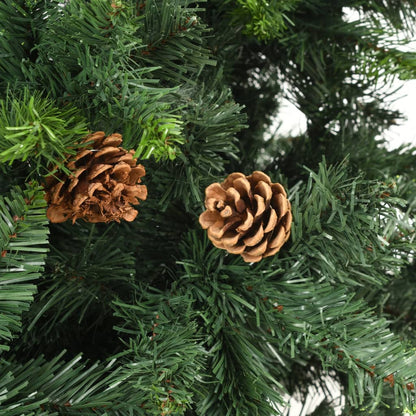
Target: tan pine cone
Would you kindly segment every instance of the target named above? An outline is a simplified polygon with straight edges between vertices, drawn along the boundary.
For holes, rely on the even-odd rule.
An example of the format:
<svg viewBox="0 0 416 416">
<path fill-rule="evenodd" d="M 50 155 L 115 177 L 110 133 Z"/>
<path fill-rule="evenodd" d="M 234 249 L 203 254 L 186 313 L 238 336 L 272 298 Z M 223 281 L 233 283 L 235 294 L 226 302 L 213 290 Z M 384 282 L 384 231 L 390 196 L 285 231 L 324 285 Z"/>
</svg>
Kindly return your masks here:
<svg viewBox="0 0 416 416">
<path fill-rule="evenodd" d="M 117 132 L 106 137 L 105 132 L 99 131 L 88 135 L 83 142 L 94 142 L 80 150 L 66 166 L 73 174 L 69 176 L 62 172 L 49 176 L 45 185 L 46 199 L 49 205 L 47 215 L 51 222 L 58 223 L 70 219 L 74 222 L 81 218 L 89 222 L 109 222 L 114 220 L 118 222 L 122 219 L 133 222 L 138 213 L 131 205 L 139 204 L 139 200 L 145 200 L 147 196 L 147 189 L 145 185 L 139 185 L 141 177 L 145 176 L 145 169 L 133 158 L 134 150 L 127 151 L 120 146 L 123 137 Z"/>
<path fill-rule="evenodd" d="M 292 219 L 291 206 L 284 188 L 278 183 L 272 183 L 269 177 L 261 171 L 256 171 L 248 176 L 238 172 L 230 174 L 222 183 L 213 183 L 206 188 L 206 194 L 205 205 L 207 209 L 200 215 L 199 220 L 201 227 L 208 230 L 208 237 L 216 247 L 224 249 L 233 254 L 240 254 L 246 262 L 259 262 L 262 258 L 275 255 L 289 238 Z"/>
</svg>

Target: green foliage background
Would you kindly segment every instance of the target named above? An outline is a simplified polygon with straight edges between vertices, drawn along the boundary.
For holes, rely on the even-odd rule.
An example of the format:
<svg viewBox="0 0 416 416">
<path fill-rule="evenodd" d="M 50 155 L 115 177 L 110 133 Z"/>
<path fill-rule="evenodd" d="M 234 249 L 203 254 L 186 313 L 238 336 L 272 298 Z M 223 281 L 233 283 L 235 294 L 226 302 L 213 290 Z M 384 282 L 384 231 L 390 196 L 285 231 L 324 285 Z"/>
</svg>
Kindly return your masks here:
<svg viewBox="0 0 416 416">
<path fill-rule="evenodd" d="M 3 0 L 0 9 L 0 416 L 102 415 L 269 416 L 281 414 L 290 395 L 304 401 L 310 385 L 321 384 L 327 396 L 313 415 L 332 415 L 338 403 L 324 385 L 326 375 L 338 382 L 345 400 L 343 415 L 402 415 L 405 410 L 415 415 L 416 351 L 415 264 L 414 260 L 416 195 L 415 149 L 409 146 L 389 151 L 379 136 L 402 116 L 389 108 L 389 94 L 381 87 L 395 78 L 414 79 L 416 75 L 415 55 L 401 48 L 414 34 L 416 4 L 409 0 L 269 0 L 113 0 Z M 147 171 L 144 181 L 150 193 L 134 222 L 117 224 L 49 224 L 42 185 L 52 169 L 65 169 L 65 160 L 79 149 L 82 137 L 95 130 L 123 134 L 123 148 L 132 149 Z M 294 218 L 290 240 L 276 256 L 253 265 L 212 246 L 197 221 L 204 208 L 204 188 L 238 170 L 247 174 L 260 169 L 287 188 Z M 266 136 L 283 96 L 296 105 L 307 117 L 307 131 L 298 137 Z M 360 13 L 356 21 L 345 19 L 348 9 Z M 391 39 L 399 33 L 404 39 L 401 46 Z"/>
</svg>

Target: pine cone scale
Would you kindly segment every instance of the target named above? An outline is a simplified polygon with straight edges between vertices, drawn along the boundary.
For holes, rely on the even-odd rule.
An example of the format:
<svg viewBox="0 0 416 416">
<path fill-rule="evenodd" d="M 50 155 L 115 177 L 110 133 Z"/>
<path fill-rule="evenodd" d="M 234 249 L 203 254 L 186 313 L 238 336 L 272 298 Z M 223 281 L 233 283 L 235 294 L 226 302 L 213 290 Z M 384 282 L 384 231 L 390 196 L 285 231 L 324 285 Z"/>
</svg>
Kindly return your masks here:
<svg viewBox="0 0 416 416">
<path fill-rule="evenodd" d="M 51 203 L 52 202 L 54 204 L 58 204 L 62 201 L 63 197 L 61 194 L 61 190 L 64 185 L 64 183 L 63 182 L 59 182 L 51 189 L 53 190 Z"/>
<path fill-rule="evenodd" d="M 222 244 L 226 247 L 233 247 L 237 244 L 239 239 L 239 235 L 232 232 L 227 231 L 222 237 L 221 240 Z"/>
<path fill-rule="evenodd" d="M 104 146 L 114 147 L 118 148 L 122 142 L 122 135 L 118 133 L 114 133 L 110 135 L 104 138 L 100 139 L 101 140 L 103 141 L 99 144 L 101 144 Z"/>
<path fill-rule="evenodd" d="M 90 198 L 94 196 L 95 191 L 105 191 L 105 189 L 101 183 L 91 183 L 93 184 L 89 184 L 88 189 L 88 195 Z"/>
<path fill-rule="evenodd" d="M 139 179 L 145 175 L 145 171 L 143 167 L 139 165 L 139 166 L 131 168 L 130 167 L 129 175 L 127 180 L 127 184 L 129 185 L 133 185 L 137 183 Z M 124 164 L 126 162 L 120 162 Z"/>
<path fill-rule="evenodd" d="M 114 147 L 109 146 L 104 148 L 103 149 L 98 151 L 94 154 L 94 158 L 97 159 L 101 157 L 105 157 L 106 159 L 110 159 L 115 157 L 119 157 L 123 155 L 123 152 L 118 149 L 120 148 Z"/>
<path fill-rule="evenodd" d="M 215 223 L 220 219 L 220 214 L 216 211 L 212 210 L 208 210 L 203 212 L 199 218 L 199 221 L 203 229 L 207 229 Z"/>
<path fill-rule="evenodd" d="M 224 222 L 218 222 L 213 225 L 214 226 L 209 227 L 208 232 L 208 236 L 213 239 L 217 240 L 221 239 L 224 235 L 226 230 L 224 230 L 223 223 Z"/>
<path fill-rule="evenodd" d="M 238 232 L 242 235 L 253 226 L 254 218 L 252 214 L 247 209 L 246 214 L 246 218 L 242 223 L 236 230 Z"/>
<path fill-rule="evenodd" d="M 249 199 L 251 202 L 252 198 L 252 194 L 251 191 L 250 184 L 247 179 L 243 178 L 238 178 L 233 182 L 233 186 L 236 190 L 243 198 L 245 197 Z"/>
<path fill-rule="evenodd" d="M 232 207 L 228 205 L 220 212 L 220 216 L 224 218 L 228 218 L 229 217 L 235 213 L 235 210 L 231 208 Z"/>
<path fill-rule="evenodd" d="M 234 180 L 241 178 L 246 179 L 246 176 L 243 174 L 239 172 L 234 172 L 236 173 L 231 173 L 225 180 L 222 184 L 222 187 L 225 189 L 232 189 L 232 188 L 234 185 Z"/>
<path fill-rule="evenodd" d="M 243 244 L 239 244 L 241 245 L 237 245 L 230 247 L 227 248 L 227 251 L 232 254 L 236 254 L 240 255 L 246 250 L 246 246 Z"/>
<path fill-rule="evenodd" d="M 83 203 L 88 199 L 88 195 L 82 194 L 77 194 L 77 195 L 73 202 L 73 207 L 75 212 L 77 212 L 80 208 Z"/>
<path fill-rule="evenodd" d="M 268 243 L 268 242 L 269 241 L 265 240 L 259 244 L 251 249 L 247 250 L 246 251 L 247 254 L 251 256 L 260 256 L 264 253 L 265 253 Z"/>
<path fill-rule="evenodd" d="M 278 230 L 278 232 L 273 236 L 271 238 L 269 242 L 269 247 L 272 249 L 279 247 L 283 244 L 285 236 L 285 231 L 284 227 L 280 227 Z"/>
<path fill-rule="evenodd" d="M 279 218 L 281 218 L 285 216 L 289 209 L 289 207 L 288 200 L 282 194 L 278 194 L 278 195 L 273 196 L 272 203 L 273 208 L 275 208 L 279 214 Z"/>
<path fill-rule="evenodd" d="M 215 211 L 216 213 L 216 208 L 217 200 L 214 198 L 207 198 L 205 202 L 207 209 L 208 209 L 213 212 Z"/>
<path fill-rule="evenodd" d="M 276 212 L 272 207 L 270 210 L 270 214 L 265 227 L 264 230 L 265 233 L 268 233 L 273 230 L 276 226 L 278 219 Z"/>
<path fill-rule="evenodd" d="M 126 163 L 125 162 L 121 162 L 117 164 L 112 168 L 111 173 L 112 177 L 119 181 L 125 182 L 129 177 L 131 170 L 130 166 Z"/>
<path fill-rule="evenodd" d="M 246 205 L 244 201 L 241 197 L 237 190 L 234 188 L 230 188 L 226 190 L 227 200 L 228 201 L 233 204 L 237 212 L 242 213 L 246 209 Z"/>
<path fill-rule="evenodd" d="M 260 195 L 264 200 L 266 205 L 269 204 L 272 197 L 273 196 L 272 191 L 270 187 L 266 182 L 262 181 L 260 181 L 256 186 L 254 190 L 256 194 Z"/>
<path fill-rule="evenodd" d="M 261 260 L 262 258 L 262 256 L 253 256 L 246 252 L 243 252 L 241 255 L 244 261 L 249 262 L 257 262 Z"/>
<path fill-rule="evenodd" d="M 220 201 L 226 199 L 227 196 L 225 191 L 221 186 L 219 183 L 212 183 L 206 190 L 206 198 L 211 198 L 215 200 L 216 201 Z"/>
<path fill-rule="evenodd" d="M 289 210 L 283 219 L 283 225 L 287 233 L 290 230 L 293 218 L 290 209 L 291 208 L 289 204 Z M 287 236 L 286 240 L 288 238 Z"/>
<path fill-rule="evenodd" d="M 243 238 L 243 241 L 245 245 L 251 247 L 256 245 L 263 239 L 264 235 L 264 231 L 262 226 L 260 224 L 258 228 L 256 231 L 253 231 L 248 234 L 253 234 L 248 237 Z"/>
<path fill-rule="evenodd" d="M 266 205 L 264 199 L 259 195 L 255 194 L 254 197 L 254 198 L 256 202 L 256 207 L 255 220 L 261 218 L 266 209 Z"/>
<path fill-rule="evenodd" d="M 82 150 L 76 155 L 74 160 L 70 161 L 67 165 L 68 169 L 72 170 L 74 169 L 82 163 L 82 159 L 86 158 L 88 155 L 88 158 L 91 158 L 91 155 L 89 150 L 85 149 L 83 150 Z"/>
</svg>

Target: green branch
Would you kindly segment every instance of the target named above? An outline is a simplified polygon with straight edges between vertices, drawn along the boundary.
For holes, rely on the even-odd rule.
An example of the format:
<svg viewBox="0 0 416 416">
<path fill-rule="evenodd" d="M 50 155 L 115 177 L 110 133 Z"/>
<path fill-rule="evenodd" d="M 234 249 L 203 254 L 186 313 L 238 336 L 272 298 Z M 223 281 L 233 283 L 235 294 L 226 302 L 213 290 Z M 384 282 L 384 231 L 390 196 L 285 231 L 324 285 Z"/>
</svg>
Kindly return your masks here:
<svg viewBox="0 0 416 416">
<path fill-rule="evenodd" d="M 8 344 L 21 327 L 21 318 L 22 312 L 28 310 L 37 289 L 33 283 L 38 279 L 43 268 L 47 248 L 48 236 L 46 213 L 46 203 L 43 197 L 42 188 L 33 184 L 23 191 L 18 188 L 11 191 L 10 197 L 0 197 L 0 246 L 1 250 L 0 265 L 0 312 L 2 316 L 0 330 L 0 350 L 9 350 Z"/>
<path fill-rule="evenodd" d="M 46 174 L 51 169 L 65 169 L 63 164 L 69 154 L 74 154 L 77 144 L 88 132 L 85 121 L 80 115 L 78 110 L 74 108 L 58 108 L 52 100 L 45 98 L 38 92 L 31 94 L 27 88 L 22 93 L 15 96 L 9 94 L 5 100 L 0 100 L 0 162 L 12 164 L 14 160 L 27 161 L 32 169 L 41 174 Z"/>
</svg>

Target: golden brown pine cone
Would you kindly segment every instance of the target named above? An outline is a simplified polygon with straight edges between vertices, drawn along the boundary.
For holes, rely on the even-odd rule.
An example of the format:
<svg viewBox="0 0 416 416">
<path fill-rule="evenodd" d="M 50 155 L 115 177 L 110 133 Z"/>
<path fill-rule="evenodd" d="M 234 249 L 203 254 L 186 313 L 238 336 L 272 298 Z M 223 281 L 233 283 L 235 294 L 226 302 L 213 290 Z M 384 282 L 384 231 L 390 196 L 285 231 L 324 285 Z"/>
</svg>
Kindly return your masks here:
<svg viewBox="0 0 416 416">
<path fill-rule="evenodd" d="M 62 172 L 48 178 L 45 186 L 46 192 L 46 199 L 49 205 L 47 215 L 51 222 L 63 222 L 70 219 L 74 222 L 80 218 L 93 223 L 125 220 L 133 221 L 139 213 L 130 204 L 139 204 L 139 200 L 145 200 L 147 196 L 147 189 L 145 185 L 138 185 L 145 174 L 145 168 L 141 165 L 136 165 L 137 161 L 133 158 L 134 150 L 128 151 L 119 146 L 122 142 L 122 135 L 115 133 L 106 137 L 104 132 L 100 131 L 87 136 L 83 142 L 94 142 L 81 149 L 66 166 L 73 174 L 69 176 Z"/>
<path fill-rule="evenodd" d="M 224 249 L 233 254 L 240 254 L 246 262 L 259 262 L 262 258 L 275 255 L 289 238 L 292 219 L 291 206 L 284 189 L 279 183 L 271 183 L 270 177 L 260 171 L 256 171 L 248 176 L 238 172 L 230 174 L 222 183 L 214 183 L 207 187 L 205 203 L 207 210 L 200 215 L 199 221 L 203 229 L 208 229 L 208 237 L 216 247 Z"/>
</svg>

